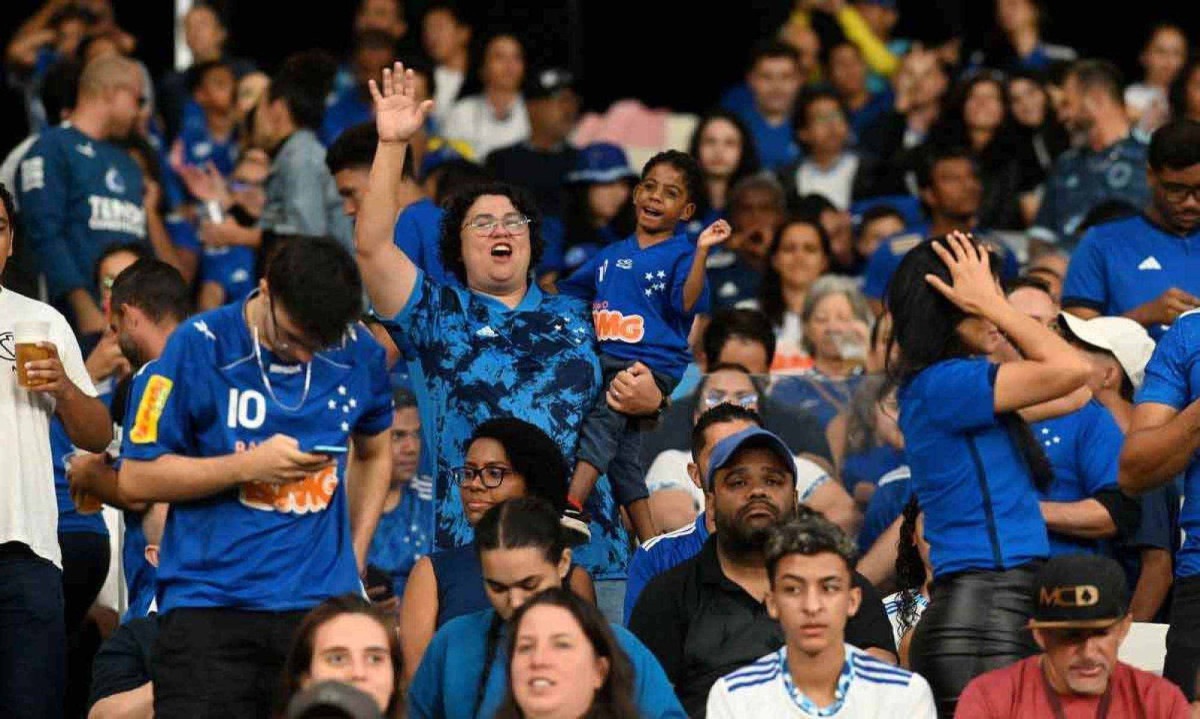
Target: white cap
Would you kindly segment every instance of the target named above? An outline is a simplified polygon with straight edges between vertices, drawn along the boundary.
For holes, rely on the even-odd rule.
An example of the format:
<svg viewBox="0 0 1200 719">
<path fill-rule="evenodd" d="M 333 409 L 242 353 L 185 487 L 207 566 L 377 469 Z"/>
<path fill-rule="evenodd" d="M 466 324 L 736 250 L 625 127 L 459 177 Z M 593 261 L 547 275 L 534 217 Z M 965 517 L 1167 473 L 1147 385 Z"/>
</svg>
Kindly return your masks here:
<svg viewBox="0 0 1200 719">
<path fill-rule="evenodd" d="M 1135 389 L 1140 388 L 1145 377 L 1145 368 L 1155 350 L 1155 343 L 1143 326 L 1131 319 L 1124 317 L 1099 317 L 1087 320 L 1062 311 L 1059 316 L 1071 333 L 1081 342 L 1111 353 L 1122 367 Z"/>
</svg>

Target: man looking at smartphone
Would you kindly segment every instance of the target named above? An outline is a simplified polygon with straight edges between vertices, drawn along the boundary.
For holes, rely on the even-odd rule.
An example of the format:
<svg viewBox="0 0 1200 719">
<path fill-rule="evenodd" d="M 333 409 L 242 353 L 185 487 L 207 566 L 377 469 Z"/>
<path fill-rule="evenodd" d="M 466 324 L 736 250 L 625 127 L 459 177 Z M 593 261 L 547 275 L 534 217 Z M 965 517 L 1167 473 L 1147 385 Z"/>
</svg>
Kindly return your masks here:
<svg viewBox="0 0 1200 719">
<path fill-rule="evenodd" d="M 162 616 L 153 662 L 156 717 L 200 716 L 268 717 L 277 680 L 294 632 L 305 612 L 328 597 L 362 590 L 359 578 L 390 480 L 391 395 L 383 350 L 356 320 L 361 312 L 362 284 L 353 260 L 332 238 L 283 237 L 256 292 L 244 301 L 195 316 L 176 329 L 159 359 L 147 365 L 134 380 L 117 487 L 125 500 L 170 503 L 158 572 L 157 603 Z"/>
</svg>

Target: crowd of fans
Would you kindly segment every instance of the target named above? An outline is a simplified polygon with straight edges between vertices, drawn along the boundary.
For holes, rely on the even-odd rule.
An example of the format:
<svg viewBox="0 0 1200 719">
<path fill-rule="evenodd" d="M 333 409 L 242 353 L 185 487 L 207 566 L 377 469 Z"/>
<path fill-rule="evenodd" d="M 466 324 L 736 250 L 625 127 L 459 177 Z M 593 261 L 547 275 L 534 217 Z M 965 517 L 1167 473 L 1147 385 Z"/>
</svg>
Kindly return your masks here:
<svg viewBox="0 0 1200 719">
<path fill-rule="evenodd" d="M 672 148 L 664 112 L 582 117 L 577 79 L 568 68 L 528 64 L 524 35 L 478 22 L 457 3 L 435 0 L 412 18 L 400 0 L 360 0 L 348 57 L 301 50 L 267 73 L 228 52 L 225 19 L 216 7 L 195 1 L 182 21 L 192 65 L 179 72 L 147 68 L 106 0 L 50 0 L 18 29 L 4 55 L 7 77 L 22 93 L 31 136 L 6 153 L 0 177 L 0 372 L 0 712 L 13 717 L 761 717 L 1185 717 L 1200 713 L 1200 461 L 1200 68 L 1183 27 L 1157 25 L 1145 40 L 1140 81 L 1042 37 L 1049 6 L 1040 0 L 995 0 L 994 32 L 980 48 L 899 38 L 894 0 L 798 0 L 785 24 L 749 52 L 743 79 L 700 117 L 672 115 L 690 134 Z M 1117 657 L 1127 635 L 1169 625 L 1149 664 L 1133 667 Z M 118 602 L 99 599 L 111 566 L 124 586 Z"/>
</svg>

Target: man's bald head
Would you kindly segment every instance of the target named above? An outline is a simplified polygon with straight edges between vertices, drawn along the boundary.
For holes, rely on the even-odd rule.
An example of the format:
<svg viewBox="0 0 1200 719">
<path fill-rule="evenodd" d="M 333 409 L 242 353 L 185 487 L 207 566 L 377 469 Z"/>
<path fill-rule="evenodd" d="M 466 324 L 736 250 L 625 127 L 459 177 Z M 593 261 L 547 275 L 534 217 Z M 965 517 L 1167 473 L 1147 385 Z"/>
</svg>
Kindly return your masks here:
<svg viewBox="0 0 1200 719">
<path fill-rule="evenodd" d="M 80 98 L 101 96 L 107 91 L 123 88 L 135 89 L 140 92 L 142 76 L 140 68 L 136 62 L 122 56 L 103 56 L 87 64 L 80 77 L 79 88 Z"/>
</svg>

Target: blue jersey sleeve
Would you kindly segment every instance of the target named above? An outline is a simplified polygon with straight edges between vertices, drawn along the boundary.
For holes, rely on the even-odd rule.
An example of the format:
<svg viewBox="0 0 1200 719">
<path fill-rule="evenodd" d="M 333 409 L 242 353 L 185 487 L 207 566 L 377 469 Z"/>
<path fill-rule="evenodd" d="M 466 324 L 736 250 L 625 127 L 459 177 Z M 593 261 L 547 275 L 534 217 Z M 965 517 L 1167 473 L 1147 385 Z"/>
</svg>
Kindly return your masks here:
<svg viewBox="0 0 1200 719">
<path fill-rule="evenodd" d="M 642 591 L 647 583 L 657 575 L 654 568 L 651 554 L 643 547 L 639 546 L 634 553 L 627 570 L 626 592 L 624 601 L 623 624 L 628 626 L 633 609 Z"/>
<path fill-rule="evenodd" d="M 424 257 L 423 247 L 419 226 L 413 204 L 401 212 L 395 224 L 393 234 L 393 242 L 416 266 L 422 269 L 426 269 L 427 258 Z"/>
<path fill-rule="evenodd" d="M 1187 334 L 1190 323 L 1177 320 L 1160 340 L 1146 368 L 1144 382 L 1136 397 L 1136 404 L 1154 403 L 1166 405 L 1182 411 L 1189 404 L 1190 395 L 1188 372 L 1191 359 Z"/>
<path fill-rule="evenodd" d="M 686 719 L 687 715 L 682 707 L 664 670 L 655 657 L 637 637 L 623 627 L 613 625 L 612 629 L 619 643 L 629 658 L 633 666 L 635 683 L 634 698 L 638 706 L 640 716 L 646 719 Z"/>
<path fill-rule="evenodd" d="M 544 247 L 542 257 L 537 270 L 540 275 L 551 272 L 561 272 L 566 269 L 565 256 L 565 227 L 562 221 L 552 216 L 543 217 L 542 234 Z"/>
<path fill-rule="evenodd" d="M 367 369 L 371 378 L 371 405 L 363 414 L 354 429 L 355 434 L 373 436 L 390 428 L 392 420 L 391 382 L 386 365 L 386 353 L 365 328 L 360 326 L 358 331 L 367 337 L 358 340 L 370 345 L 370 362 Z"/>
<path fill-rule="evenodd" d="M 1078 439 L 1076 448 L 1081 480 L 1088 496 L 1093 496 L 1102 491 L 1118 489 L 1117 478 L 1120 452 L 1125 437 L 1109 411 L 1101 406 L 1089 405 L 1087 410 L 1092 416 Z"/>
<path fill-rule="evenodd" d="M 998 367 L 984 359 L 959 359 L 940 362 L 926 369 L 918 378 L 927 392 L 936 393 L 936 397 L 926 396 L 922 405 L 930 424 L 939 425 L 951 430 L 965 432 L 990 425 L 995 422 L 994 399 L 994 385 Z"/>
<path fill-rule="evenodd" d="M 1071 257 L 1062 291 L 1062 303 L 1065 308 L 1083 307 L 1104 313 L 1107 305 L 1108 294 L 1105 278 L 1103 252 L 1097 241 L 1096 228 L 1091 228 L 1084 236 L 1080 244 Z"/>
<path fill-rule="evenodd" d="M 559 293 L 589 302 L 595 298 L 597 282 L 596 273 L 600 263 L 604 261 L 604 253 L 600 252 L 594 255 L 567 278 L 558 282 L 557 286 Z"/>
<path fill-rule="evenodd" d="M 167 454 L 194 455 L 194 433 L 188 409 L 189 395 L 205 387 L 203 378 L 190 370 L 188 358 L 192 333 L 184 332 L 185 326 L 181 326 L 169 339 L 161 356 L 144 367 L 134 379 L 131 390 L 121 453 L 123 459 L 150 461 Z"/>
<path fill-rule="evenodd" d="M 68 237 L 68 179 L 70 175 L 69 164 L 65 155 L 68 150 L 53 134 L 45 134 L 32 145 L 19 166 L 19 197 L 22 225 L 40 269 L 46 276 L 51 298 L 56 299 L 73 290 L 88 288 L 90 268 L 79 267 L 76 254 L 69 249 L 82 244 Z"/>
</svg>

